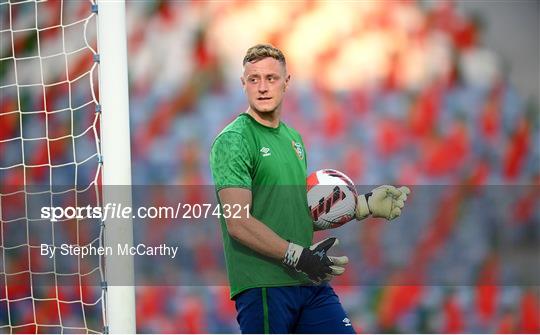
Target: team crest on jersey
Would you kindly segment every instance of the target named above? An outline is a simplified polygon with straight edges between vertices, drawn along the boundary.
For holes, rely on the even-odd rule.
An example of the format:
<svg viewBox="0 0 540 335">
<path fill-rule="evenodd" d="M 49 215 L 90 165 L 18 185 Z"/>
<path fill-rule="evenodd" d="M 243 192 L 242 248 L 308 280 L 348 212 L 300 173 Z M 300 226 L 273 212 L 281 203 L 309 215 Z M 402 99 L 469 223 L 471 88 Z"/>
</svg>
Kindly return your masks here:
<svg viewBox="0 0 540 335">
<path fill-rule="evenodd" d="M 300 160 L 303 160 L 304 156 L 304 151 L 302 146 L 301 143 L 300 143 L 293 141 L 292 142 L 292 146 Z"/>
</svg>

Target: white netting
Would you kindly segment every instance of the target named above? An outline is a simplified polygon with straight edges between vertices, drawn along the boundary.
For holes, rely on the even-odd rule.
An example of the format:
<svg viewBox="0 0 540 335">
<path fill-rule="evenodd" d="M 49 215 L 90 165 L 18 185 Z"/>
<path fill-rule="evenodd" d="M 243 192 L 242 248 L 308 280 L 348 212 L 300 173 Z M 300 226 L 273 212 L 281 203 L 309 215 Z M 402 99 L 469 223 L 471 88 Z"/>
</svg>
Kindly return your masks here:
<svg viewBox="0 0 540 335">
<path fill-rule="evenodd" d="M 96 16 L 92 1 L 0 1 L 0 238 L 0 332 L 92 333 L 104 331 L 105 320 L 102 257 L 96 256 L 61 255 L 61 244 L 102 247 L 103 228 L 98 219 L 77 219 L 53 221 L 40 218 L 42 207 L 72 207 L 100 206 L 100 185 L 101 167 L 99 135 L 100 112 L 97 96 Z M 53 257 L 41 254 L 45 247 L 57 247 Z"/>
</svg>

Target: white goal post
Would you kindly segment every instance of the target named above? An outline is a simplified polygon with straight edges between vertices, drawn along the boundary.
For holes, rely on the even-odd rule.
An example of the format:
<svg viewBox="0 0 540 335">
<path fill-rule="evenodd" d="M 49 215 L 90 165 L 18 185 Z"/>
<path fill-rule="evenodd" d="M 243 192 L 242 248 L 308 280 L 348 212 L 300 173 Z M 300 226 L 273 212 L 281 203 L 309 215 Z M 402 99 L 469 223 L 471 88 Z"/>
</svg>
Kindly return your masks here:
<svg viewBox="0 0 540 335">
<path fill-rule="evenodd" d="M 17 0 L 0 0 L 0 333 L 136 333 L 134 263 L 133 256 L 104 254 L 83 256 L 79 249 L 108 247 L 117 251 L 117 244 L 133 246 L 133 227 L 131 219 L 101 218 L 66 214 L 87 207 L 105 207 L 108 203 L 131 207 L 131 168 L 126 19 L 125 0 Z M 64 246 L 80 251 L 64 253 Z M 54 214 L 57 209 L 64 213 L 58 216 Z"/>
<path fill-rule="evenodd" d="M 127 45 L 126 38 L 125 4 L 124 0 L 98 0 L 98 45 L 100 57 L 99 73 L 100 99 L 102 114 L 101 134 L 103 165 L 103 204 L 112 203 L 121 201 L 124 206 L 131 206 L 131 166 L 128 87 Z M 109 333 L 135 333 L 135 303 L 133 258 L 124 256 L 108 256 L 105 260 L 105 273 L 108 284 L 106 298 L 106 316 Z M 126 244 L 133 245 L 133 231 L 131 219 L 108 219 L 104 229 L 105 246 L 116 250 L 118 244 Z M 117 187 L 113 193 L 109 192 L 108 186 Z"/>
</svg>

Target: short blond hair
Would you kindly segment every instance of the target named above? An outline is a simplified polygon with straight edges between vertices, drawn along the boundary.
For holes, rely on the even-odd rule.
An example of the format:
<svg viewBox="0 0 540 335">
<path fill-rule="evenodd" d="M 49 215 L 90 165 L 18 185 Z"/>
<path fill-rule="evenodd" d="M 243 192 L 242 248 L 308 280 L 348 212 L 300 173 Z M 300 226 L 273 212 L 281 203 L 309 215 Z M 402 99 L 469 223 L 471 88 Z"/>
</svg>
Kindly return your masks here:
<svg viewBox="0 0 540 335">
<path fill-rule="evenodd" d="M 268 57 L 273 58 L 277 60 L 284 66 L 286 66 L 286 62 L 285 57 L 281 50 L 275 47 L 270 44 L 257 44 L 257 45 L 250 47 L 247 51 L 245 56 L 243 60 L 243 65 L 249 62 L 256 62 L 263 59 Z"/>
</svg>

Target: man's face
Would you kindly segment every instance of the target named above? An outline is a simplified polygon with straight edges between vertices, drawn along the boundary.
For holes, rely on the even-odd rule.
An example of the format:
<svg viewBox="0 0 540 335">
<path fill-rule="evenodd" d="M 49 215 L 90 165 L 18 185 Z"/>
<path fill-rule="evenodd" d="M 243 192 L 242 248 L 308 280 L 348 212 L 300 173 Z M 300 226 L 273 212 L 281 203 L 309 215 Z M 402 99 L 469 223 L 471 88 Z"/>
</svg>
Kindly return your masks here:
<svg viewBox="0 0 540 335">
<path fill-rule="evenodd" d="M 250 107 L 255 111 L 259 113 L 269 113 L 273 112 L 281 106 L 282 100 L 290 77 L 286 72 L 285 66 L 275 59 L 268 57 L 252 63 L 246 63 L 244 67 L 244 72 L 241 78 L 242 84 L 246 93 Z"/>
</svg>

